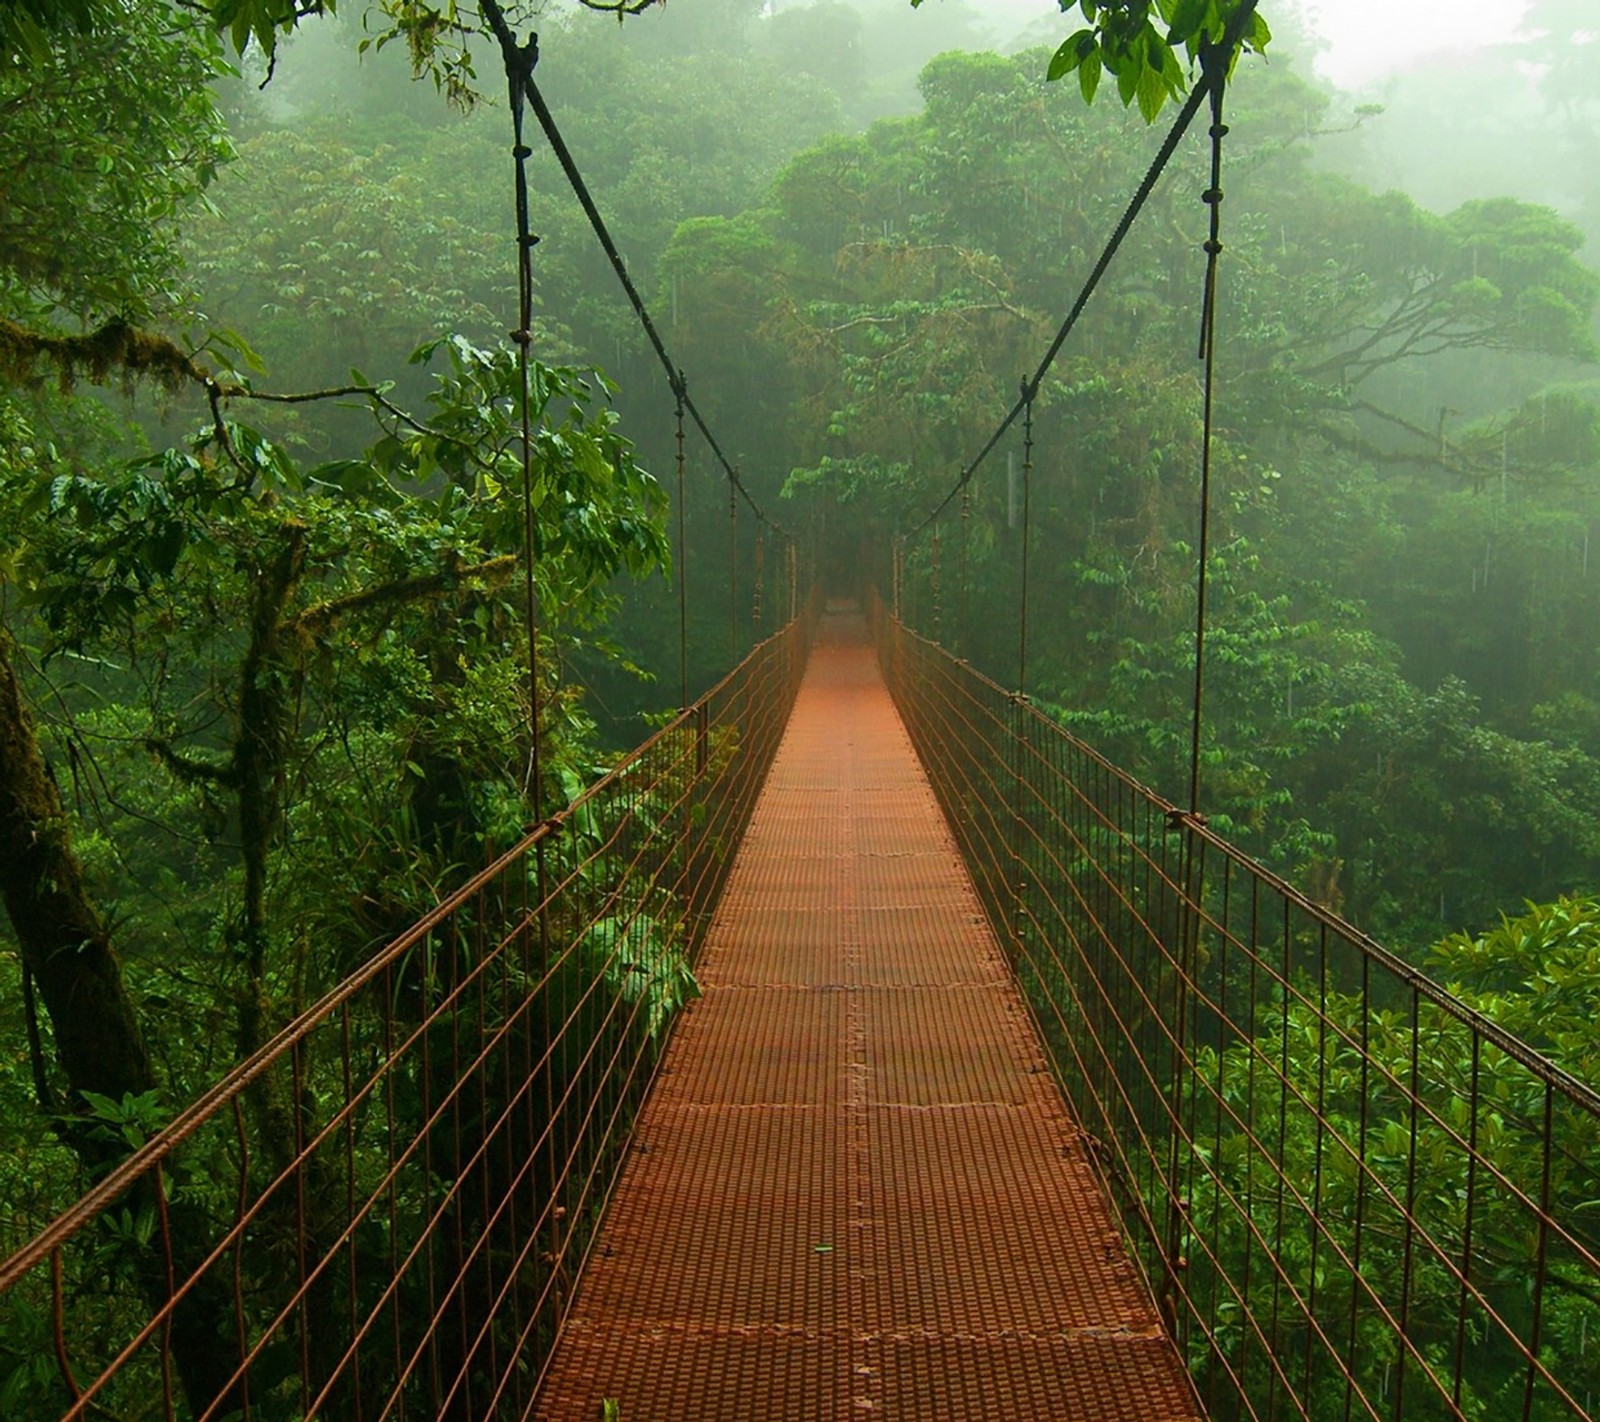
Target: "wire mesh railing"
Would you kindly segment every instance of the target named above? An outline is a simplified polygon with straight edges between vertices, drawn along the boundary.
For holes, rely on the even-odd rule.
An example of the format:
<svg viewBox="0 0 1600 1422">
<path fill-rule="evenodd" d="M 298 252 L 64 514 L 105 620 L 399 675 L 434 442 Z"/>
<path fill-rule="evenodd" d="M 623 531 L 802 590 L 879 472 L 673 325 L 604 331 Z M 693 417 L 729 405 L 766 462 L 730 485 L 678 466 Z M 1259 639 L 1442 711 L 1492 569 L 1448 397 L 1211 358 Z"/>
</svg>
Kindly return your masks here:
<svg viewBox="0 0 1600 1422">
<path fill-rule="evenodd" d="M 803 616 L 757 647 L 737 669 L 574 802 L 388 946 L 118 1165 L 87 1195 L 0 1267 L 0 1335 L 33 1346 L 32 1374 L 12 1378 L 6 1416 L 272 1422 L 282 1419 L 525 1418 L 677 1006 L 694 993 L 692 962 L 743 829 L 775 753 L 803 670 L 810 618 Z"/>
<path fill-rule="evenodd" d="M 1600 1096 L 1114 767 L 1037 710 L 894 621 L 878 604 L 875 617 L 884 672 L 1015 971 L 1131 1249 L 1190 1368 L 1200 1400 L 1213 1419 L 1524 1419 L 1594 1419 L 1600 1379 Z"/>
</svg>

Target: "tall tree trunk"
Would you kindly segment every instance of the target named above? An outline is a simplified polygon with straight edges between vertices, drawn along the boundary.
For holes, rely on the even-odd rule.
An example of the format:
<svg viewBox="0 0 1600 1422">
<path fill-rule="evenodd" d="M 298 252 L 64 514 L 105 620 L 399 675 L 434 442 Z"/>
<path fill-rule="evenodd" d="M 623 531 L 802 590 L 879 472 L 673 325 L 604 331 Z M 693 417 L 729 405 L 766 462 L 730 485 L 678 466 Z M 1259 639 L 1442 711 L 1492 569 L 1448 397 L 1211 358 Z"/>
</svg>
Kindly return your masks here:
<svg viewBox="0 0 1600 1422">
<path fill-rule="evenodd" d="M 246 971 L 239 1010 L 236 1051 L 242 1061 L 265 1042 L 269 1012 L 266 983 L 267 914 L 266 905 L 271 851 L 277 828 L 287 731 L 287 685 L 291 672 L 284 659 L 284 609 L 304 567 L 305 528 L 291 520 L 283 526 L 283 542 L 274 560 L 259 572 L 253 598 L 250 641 L 241 670 L 239 719 L 231 774 L 239 798 L 244 885 L 243 949 Z"/>
<path fill-rule="evenodd" d="M 88 897 L 81 867 L 71 848 L 64 808 L 57 788 L 46 767 L 13 664 L 15 645 L 7 630 L 0 628 L 0 890 L 20 947 L 23 966 L 32 974 L 49 1016 L 61 1065 L 74 1091 L 95 1091 L 117 1100 L 151 1090 L 157 1083 L 108 933 Z"/>
<path fill-rule="evenodd" d="M 97 1092 L 117 1101 L 155 1089 L 155 1075 L 109 934 L 88 896 L 81 866 L 72 849 L 64 807 L 47 768 L 14 666 L 15 642 L 0 625 L 0 890 L 19 945 L 23 964 L 37 986 L 50 1021 L 60 1066 L 80 1107 L 83 1092 Z M 226 1391 L 239 1348 L 231 1330 L 232 1309 L 220 1281 L 205 1278 L 174 1313 L 171 1350 L 187 1396 L 197 1411 Z M 191 1204 L 176 1200 L 168 1210 L 177 1279 L 182 1280 L 206 1255 L 207 1223 Z M 165 1260 L 153 1246 L 136 1261 L 143 1291 L 152 1308 L 161 1306 L 168 1298 Z M 103 1171 L 116 1157 L 100 1133 L 67 1129 L 63 1136 L 92 1171 Z M 154 1204 L 154 1181 L 146 1181 L 133 1192 Z"/>
</svg>

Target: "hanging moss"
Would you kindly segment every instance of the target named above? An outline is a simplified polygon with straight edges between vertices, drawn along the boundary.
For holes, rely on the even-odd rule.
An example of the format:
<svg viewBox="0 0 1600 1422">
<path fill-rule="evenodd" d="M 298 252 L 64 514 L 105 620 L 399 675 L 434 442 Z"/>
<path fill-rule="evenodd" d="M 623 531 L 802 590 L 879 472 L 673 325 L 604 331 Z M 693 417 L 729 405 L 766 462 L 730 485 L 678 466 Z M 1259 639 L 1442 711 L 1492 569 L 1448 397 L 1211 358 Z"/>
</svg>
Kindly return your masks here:
<svg viewBox="0 0 1600 1422">
<path fill-rule="evenodd" d="M 126 386 L 149 379 L 172 392 L 190 383 L 207 384 L 211 377 L 180 347 L 168 339 L 117 318 L 84 335 L 65 335 L 31 330 L 9 320 L 0 319 L 0 383 L 35 386 L 40 380 L 40 366 L 53 368 L 63 393 L 69 392 L 80 377 L 102 385 L 119 376 Z"/>
</svg>

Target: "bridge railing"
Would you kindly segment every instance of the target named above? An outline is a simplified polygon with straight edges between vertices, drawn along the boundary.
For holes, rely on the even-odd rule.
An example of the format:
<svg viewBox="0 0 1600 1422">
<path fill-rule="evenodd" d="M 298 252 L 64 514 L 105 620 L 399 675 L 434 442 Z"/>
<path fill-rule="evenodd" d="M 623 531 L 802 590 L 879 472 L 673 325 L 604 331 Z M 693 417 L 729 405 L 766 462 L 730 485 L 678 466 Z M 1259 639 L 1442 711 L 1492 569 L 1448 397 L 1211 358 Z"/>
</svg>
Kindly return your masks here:
<svg viewBox="0 0 1600 1422">
<path fill-rule="evenodd" d="M 675 1006 L 695 991 L 690 966 L 790 711 L 805 659 L 809 617 L 760 644 L 736 670 L 565 809 L 438 906 L 115 1167 L 81 1200 L 0 1267 L 0 1340 L 35 1363 L 12 1374 L 0 1413 L 8 1417 L 192 1419 L 196 1422 L 527 1417 L 555 1333 L 624 1155 L 628 1128 L 654 1071 Z"/>
<path fill-rule="evenodd" d="M 1010 959 L 1132 1252 L 1190 1366 L 1201 1404 L 1217 1419 L 1590 1419 L 1600 1410 L 1600 1097 L 1405 963 L 1137 783 L 1032 707 L 886 616 L 875 616 L 885 674 Z"/>
</svg>

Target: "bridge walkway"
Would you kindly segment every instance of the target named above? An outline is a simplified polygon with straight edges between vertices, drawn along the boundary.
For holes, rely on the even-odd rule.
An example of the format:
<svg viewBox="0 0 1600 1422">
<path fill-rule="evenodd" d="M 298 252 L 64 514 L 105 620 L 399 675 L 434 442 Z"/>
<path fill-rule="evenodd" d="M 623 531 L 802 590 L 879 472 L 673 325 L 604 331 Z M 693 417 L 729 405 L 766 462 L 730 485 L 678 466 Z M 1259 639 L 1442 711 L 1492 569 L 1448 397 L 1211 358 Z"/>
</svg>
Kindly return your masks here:
<svg viewBox="0 0 1600 1422">
<path fill-rule="evenodd" d="M 622 1422 L 831 1422 L 857 1418 L 1177 1422 L 1198 1417 L 1181 1363 L 1124 1252 L 1016 988 L 883 681 L 859 616 L 826 617 L 784 740 L 738 854 L 699 966 L 705 995 L 682 1018 L 638 1126 L 631 1153 L 535 1409 L 542 1422 L 596 1422 L 611 1399 Z"/>
</svg>

